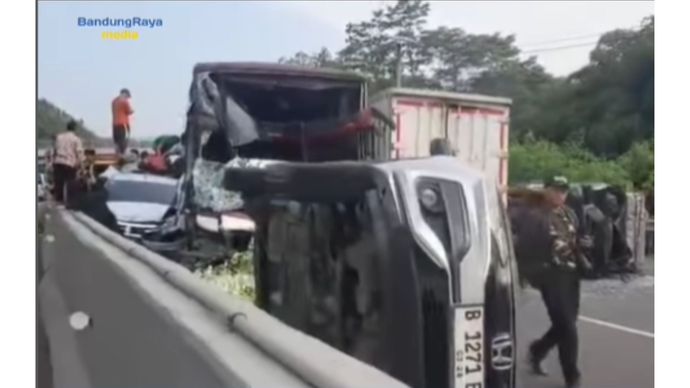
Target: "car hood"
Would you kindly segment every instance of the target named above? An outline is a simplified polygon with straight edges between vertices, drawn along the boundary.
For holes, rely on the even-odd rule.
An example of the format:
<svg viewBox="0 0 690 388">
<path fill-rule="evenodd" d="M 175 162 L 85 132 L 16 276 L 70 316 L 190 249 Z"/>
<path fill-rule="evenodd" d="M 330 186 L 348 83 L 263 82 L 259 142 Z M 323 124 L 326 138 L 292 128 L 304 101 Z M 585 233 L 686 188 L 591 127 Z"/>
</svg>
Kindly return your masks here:
<svg viewBox="0 0 690 388">
<path fill-rule="evenodd" d="M 162 221 L 166 213 L 170 209 L 170 205 L 153 203 L 137 202 L 113 201 L 108 201 L 107 204 L 108 208 L 119 222 L 150 223 L 157 223 Z"/>
</svg>

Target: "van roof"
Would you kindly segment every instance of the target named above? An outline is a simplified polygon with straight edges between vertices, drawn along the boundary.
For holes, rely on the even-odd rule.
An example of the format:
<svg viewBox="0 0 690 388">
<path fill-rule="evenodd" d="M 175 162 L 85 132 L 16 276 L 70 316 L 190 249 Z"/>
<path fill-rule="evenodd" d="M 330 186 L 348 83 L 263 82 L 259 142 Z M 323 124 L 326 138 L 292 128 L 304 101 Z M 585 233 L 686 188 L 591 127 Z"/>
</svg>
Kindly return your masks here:
<svg viewBox="0 0 690 388">
<path fill-rule="evenodd" d="M 342 70 L 330 68 L 314 68 L 292 65 L 272 63 L 256 62 L 209 62 L 205 63 L 199 63 L 194 66 L 193 75 L 206 72 L 215 72 L 236 74 L 257 75 L 281 75 L 311 77 L 325 79 L 345 80 L 362 82 L 366 81 L 366 77 L 356 72 Z"/>
</svg>

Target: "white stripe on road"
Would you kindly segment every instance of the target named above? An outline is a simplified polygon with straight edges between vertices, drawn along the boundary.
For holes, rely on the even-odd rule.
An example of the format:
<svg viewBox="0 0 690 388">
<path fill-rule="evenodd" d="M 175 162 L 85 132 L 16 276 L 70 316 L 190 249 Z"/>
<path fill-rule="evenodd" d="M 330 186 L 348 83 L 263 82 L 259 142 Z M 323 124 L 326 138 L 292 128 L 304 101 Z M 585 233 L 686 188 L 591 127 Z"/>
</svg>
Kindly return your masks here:
<svg viewBox="0 0 690 388">
<path fill-rule="evenodd" d="M 580 315 L 578 318 L 579 320 L 602 326 L 616 330 L 628 333 L 637 335 L 648 338 L 654 339 L 654 333 L 636 329 L 621 325 L 585 316 Z M 539 295 L 538 291 L 531 288 L 524 290 L 528 293 L 535 295 Z"/>
<path fill-rule="evenodd" d="M 584 316 L 579 316 L 579 320 L 599 325 L 621 331 L 649 338 L 654 338 L 654 333 L 635 329 L 620 325 L 600 320 Z"/>
</svg>

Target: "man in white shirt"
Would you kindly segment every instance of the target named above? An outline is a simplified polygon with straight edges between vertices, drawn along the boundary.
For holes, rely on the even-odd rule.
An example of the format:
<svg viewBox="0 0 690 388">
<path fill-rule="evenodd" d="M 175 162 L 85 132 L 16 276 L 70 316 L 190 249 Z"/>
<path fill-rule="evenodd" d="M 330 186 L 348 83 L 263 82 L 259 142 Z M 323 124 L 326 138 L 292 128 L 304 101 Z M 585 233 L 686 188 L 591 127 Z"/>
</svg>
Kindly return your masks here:
<svg viewBox="0 0 690 388">
<path fill-rule="evenodd" d="M 58 202 L 65 202 L 66 198 L 67 187 L 75 180 L 78 171 L 84 160 L 84 152 L 81 139 L 76 135 L 77 123 L 71 120 L 67 125 L 66 131 L 59 134 L 56 138 L 54 147 L 53 158 L 54 199 Z"/>
</svg>

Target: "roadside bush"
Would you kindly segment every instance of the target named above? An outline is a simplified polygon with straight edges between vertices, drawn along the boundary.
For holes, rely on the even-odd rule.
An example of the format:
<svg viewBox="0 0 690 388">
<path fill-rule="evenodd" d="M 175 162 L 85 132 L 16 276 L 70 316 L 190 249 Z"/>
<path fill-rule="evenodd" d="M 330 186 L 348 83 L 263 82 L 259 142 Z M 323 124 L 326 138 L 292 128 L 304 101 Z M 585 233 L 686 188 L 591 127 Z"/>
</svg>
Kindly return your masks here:
<svg viewBox="0 0 690 388">
<path fill-rule="evenodd" d="M 251 251 L 236 253 L 230 261 L 220 266 L 210 267 L 195 271 L 195 274 L 204 280 L 219 287 L 228 293 L 252 302 L 255 300 L 255 286 Z"/>
<path fill-rule="evenodd" d="M 620 157 L 620 162 L 627 172 L 634 187 L 645 191 L 653 191 L 654 187 L 654 155 L 653 144 L 650 142 L 641 142 L 633 145 L 629 151 Z"/>
<path fill-rule="evenodd" d="M 597 157 L 590 152 L 573 144 L 559 145 L 544 141 L 530 141 L 521 143 L 511 144 L 509 167 L 510 184 L 534 181 L 543 181 L 546 177 L 556 175 L 563 175 L 573 182 L 602 182 L 623 187 L 627 189 L 632 188 L 632 182 L 629 171 L 621 160 L 608 160 Z"/>
</svg>

